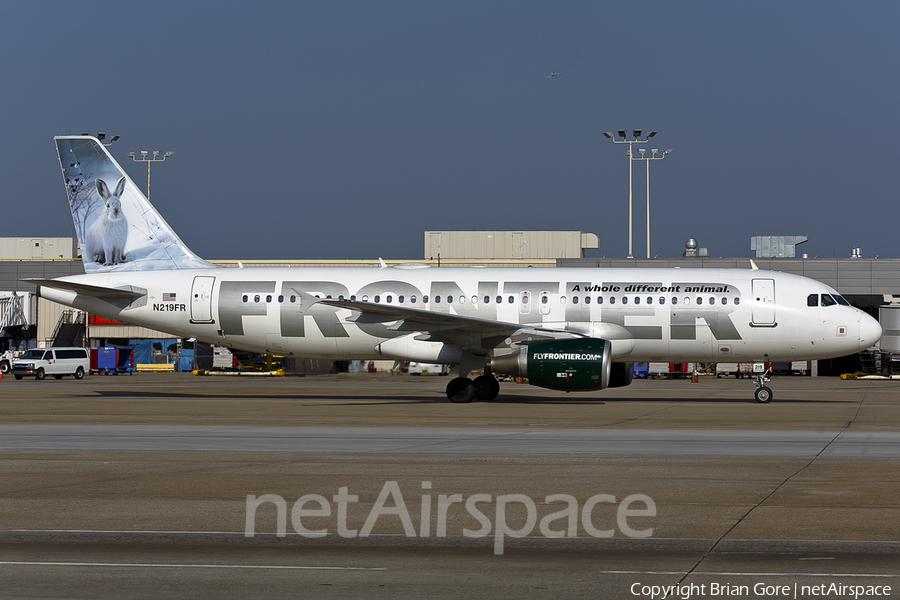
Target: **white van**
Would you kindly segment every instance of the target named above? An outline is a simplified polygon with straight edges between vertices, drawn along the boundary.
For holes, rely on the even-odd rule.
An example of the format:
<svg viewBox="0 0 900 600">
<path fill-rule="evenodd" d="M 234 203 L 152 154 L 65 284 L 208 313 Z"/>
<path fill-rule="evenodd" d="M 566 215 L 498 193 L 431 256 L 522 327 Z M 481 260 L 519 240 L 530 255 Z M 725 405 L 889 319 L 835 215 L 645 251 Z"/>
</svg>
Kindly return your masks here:
<svg viewBox="0 0 900 600">
<path fill-rule="evenodd" d="M 427 374 L 448 375 L 450 371 L 449 365 L 414 362 L 409 363 L 408 371 L 409 375 L 423 375 Z"/>
<path fill-rule="evenodd" d="M 77 379 L 81 379 L 90 369 L 90 356 L 85 348 L 74 347 L 70 348 L 39 348 L 27 350 L 23 355 L 13 361 L 12 372 L 16 380 L 21 380 L 25 375 L 33 376 L 38 380 L 44 379 L 46 375 L 52 375 L 59 380 L 66 375 L 72 375 Z"/>
</svg>

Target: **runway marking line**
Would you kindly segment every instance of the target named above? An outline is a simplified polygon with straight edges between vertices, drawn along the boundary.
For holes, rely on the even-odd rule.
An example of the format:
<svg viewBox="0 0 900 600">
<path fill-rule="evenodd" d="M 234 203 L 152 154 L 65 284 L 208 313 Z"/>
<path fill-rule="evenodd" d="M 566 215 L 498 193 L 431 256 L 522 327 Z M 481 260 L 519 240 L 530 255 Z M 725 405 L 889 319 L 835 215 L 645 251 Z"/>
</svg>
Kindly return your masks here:
<svg viewBox="0 0 900 600">
<path fill-rule="evenodd" d="M 654 575 L 687 575 L 722 576 L 745 576 L 752 577 L 761 576 L 770 577 L 779 576 L 802 577 L 866 577 L 889 578 L 900 578 L 900 574 L 878 574 L 856 573 L 820 573 L 788 572 L 702 572 L 672 571 L 610 570 L 593 571 L 591 572 L 602 574 Z"/>
<path fill-rule="evenodd" d="M 249 569 L 324 570 L 387 571 L 382 567 L 351 567 L 317 566 L 265 565 L 203 564 L 134 563 L 57 562 L 46 561 L 0 561 L 0 565 L 21 566 L 90 566 L 136 568 L 216 568 Z M 701 576 L 794 577 L 815 577 L 900 578 L 900 574 L 854 573 L 816 573 L 794 572 L 701 572 L 695 571 L 688 574 Z M 686 571 L 611 570 L 610 570 L 594 571 L 601 574 L 652 575 L 688 575 Z"/>
<path fill-rule="evenodd" d="M 106 530 L 84 529 L 0 529 L 0 534 L 9 533 L 98 533 L 127 534 L 194 535 L 234 535 L 245 537 L 245 531 L 168 530 Z M 809 543 L 894 545 L 900 544 L 900 540 L 852 540 L 769 538 L 764 539 L 748 538 L 727 538 L 726 542 L 801 543 Z M 699 542 L 716 542 L 719 538 L 652 537 L 645 540 L 635 539 L 617 538 L 618 541 L 641 542 L 676 541 Z M 407 538 L 406 534 L 396 533 L 371 533 L 367 537 L 388 537 Z M 588 536 L 574 536 L 560 539 L 573 540 L 594 540 L 598 539 Z M 277 532 L 271 531 L 257 531 L 254 536 L 278 536 Z M 471 539 L 463 535 L 446 535 L 445 539 Z M 520 539 L 548 539 L 543 536 L 535 535 L 527 535 Z M 825 560 L 826 558 L 816 557 L 814 558 L 801 558 L 797 560 Z M 287 532 L 287 536 L 301 536 L 295 532 Z M 337 537 L 337 533 L 329 533 L 327 537 Z"/>
<path fill-rule="evenodd" d="M 98 566 L 103 567 L 178 568 L 220 568 L 243 569 L 279 569 L 302 570 L 344 570 L 367 571 L 386 571 L 388 568 L 372 567 L 349 567 L 327 566 L 302 566 L 280 565 L 245 565 L 223 564 L 178 564 L 156 563 L 109 563 L 75 562 L 24 561 L 0 561 L 0 565 L 31 566 Z"/>
</svg>

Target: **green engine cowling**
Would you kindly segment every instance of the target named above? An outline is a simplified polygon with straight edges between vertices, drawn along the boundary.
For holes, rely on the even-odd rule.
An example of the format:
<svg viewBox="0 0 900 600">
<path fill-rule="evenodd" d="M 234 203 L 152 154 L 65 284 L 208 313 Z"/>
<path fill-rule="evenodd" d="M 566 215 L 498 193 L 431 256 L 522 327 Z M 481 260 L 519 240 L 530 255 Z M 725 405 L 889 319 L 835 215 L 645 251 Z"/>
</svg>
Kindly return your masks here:
<svg viewBox="0 0 900 600">
<path fill-rule="evenodd" d="M 587 391 L 604 389 L 610 385 L 611 363 L 610 355 L 611 345 L 609 341 L 597 338 L 579 338 L 542 341 L 524 344 L 515 352 L 491 358 L 491 367 L 494 372 L 519 377 L 527 377 L 530 384 L 545 388 L 563 391 Z"/>
</svg>

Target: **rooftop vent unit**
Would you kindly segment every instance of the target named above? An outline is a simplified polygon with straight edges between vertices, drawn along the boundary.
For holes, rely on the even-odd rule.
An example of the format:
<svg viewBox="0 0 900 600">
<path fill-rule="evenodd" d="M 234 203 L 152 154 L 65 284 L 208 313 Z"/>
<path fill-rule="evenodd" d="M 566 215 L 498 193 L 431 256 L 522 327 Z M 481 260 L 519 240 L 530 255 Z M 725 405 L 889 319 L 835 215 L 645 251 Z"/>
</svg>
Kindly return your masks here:
<svg viewBox="0 0 900 600">
<path fill-rule="evenodd" d="M 682 255 L 685 258 L 704 258 L 708 257 L 708 248 L 699 247 L 698 241 L 694 238 L 689 238 L 685 244 L 685 249 Z"/>
</svg>

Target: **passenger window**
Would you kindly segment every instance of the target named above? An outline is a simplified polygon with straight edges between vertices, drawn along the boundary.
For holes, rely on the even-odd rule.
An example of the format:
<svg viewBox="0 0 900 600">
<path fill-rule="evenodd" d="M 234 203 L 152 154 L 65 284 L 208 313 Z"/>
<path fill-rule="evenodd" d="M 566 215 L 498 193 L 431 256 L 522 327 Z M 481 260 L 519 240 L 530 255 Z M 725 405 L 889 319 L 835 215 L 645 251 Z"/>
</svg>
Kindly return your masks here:
<svg viewBox="0 0 900 600">
<path fill-rule="evenodd" d="M 509 296 L 508 299 L 508 303 L 514 303 L 514 296 Z"/>
<path fill-rule="evenodd" d="M 392 303 L 392 295 L 387 295 L 386 298 L 386 302 L 388 303 Z"/>
<path fill-rule="evenodd" d="M 368 302 L 368 295 L 363 295 L 362 297 L 362 301 L 364 302 Z"/>
<path fill-rule="evenodd" d="M 818 302 L 818 294 L 810 294 L 807 298 L 807 305 L 810 307 L 817 307 L 819 303 Z"/>
<path fill-rule="evenodd" d="M 380 295 L 375 295 L 374 298 L 374 302 L 376 303 L 380 303 Z"/>
<path fill-rule="evenodd" d="M 453 299 L 451 295 L 448 295 L 446 299 L 447 303 L 448 304 L 452 304 L 453 300 Z"/>
<path fill-rule="evenodd" d="M 244 302 L 244 303 L 248 302 L 248 294 L 247 296 L 246 294 L 242 296 L 242 302 Z"/>
<path fill-rule="evenodd" d="M 836 300 L 832 296 L 828 294 L 821 294 L 821 305 L 824 307 L 835 305 L 837 304 Z"/>
<path fill-rule="evenodd" d="M 410 297 L 410 301 L 413 305 L 414 304 L 417 302 L 417 297 L 414 295 Z"/>
<path fill-rule="evenodd" d="M 496 303 L 498 304 L 502 303 L 502 296 L 499 296 L 499 294 L 496 298 Z"/>
<path fill-rule="evenodd" d="M 572 299 L 573 304 L 578 304 L 579 298 L 578 300 L 578 296 L 574 296 Z"/>
<path fill-rule="evenodd" d="M 647 304 L 653 304 L 653 298 L 651 297 L 647 297 Z"/>
<path fill-rule="evenodd" d="M 566 296 L 560 296 L 559 300 L 560 304 L 564 304 L 568 301 L 567 300 Z"/>
<path fill-rule="evenodd" d="M 541 298 L 542 305 L 543 304 L 547 304 L 549 299 L 548 296 L 544 295 Z"/>
<path fill-rule="evenodd" d="M 609 300 L 610 305 L 611 304 L 615 304 L 616 299 L 615 297 L 611 297 Z"/>
<path fill-rule="evenodd" d="M 703 301 L 701 297 L 697 297 L 696 300 L 696 304 L 698 305 L 702 305 Z"/>
<path fill-rule="evenodd" d="M 485 297 L 484 295 L 484 302 L 485 304 L 489 304 L 490 302 L 490 297 L 486 295 Z"/>
<path fill-rule="evenodd" d="M 283 303 L 284 299 L 284 297 L 283 295 L 279 295 L 278 297 L 278 301 L 279 303 Z"/>
<path fill-rule="evenodd" d="M 354 302 L 356 301 L 356 297 L 355 295 L 351 295 L 350 298 L 350 300 Z"/>
<path fill-rule="evenodd" d="M 441 301 L 441 297 L 440 295 L 436 295 L 434 298 L 434 302 L 438 305 Z"/>
<path fill-rule="evenodd" d="M 734 305 L 739 305 L 740 303 L 740 298 L 734 298 L 734 302 L 733 300 Z"/>
<path fill-rule="evenodd" d="M 641 301 L 640 297 L 635 297 L 634 302 L 636 304 L 640 304 Z"/>
<path fill-rule="evenodd" d="M 723 297 L 722 299 L 721 297 L 721 304 L 723 305 L 727 305 L 727 298 Z"/>
<path fill-rule="evenodd" d="M 603 304 L 604 300 L 605 299 L 601 296 L 600 296 L 598 297 L 597 298 L 597 304 Z"/>
<path fill-rule="evenodd" d="M 404 303 L 405 298 L 403 295 L 399 295 L 398 298 L 398 302 L 402 304 L 403 303 Z"/>
<path fill-rule="evenodd" d="M 672 297 L 671 299 L 671 303 L 672 305 L 676 305 L 677 303 L 677 299 L 676 297 Z"/>
<path fill-rule="evenodd" d="M 589 296 L 585 297 L 584 302 L 586 304 L 590 304 L 591 302 L 591 298 L 592 297 Z"/>
<path fill-rule="evenodd" d="M 429 299 L 428 295 L 423 295 L 422 301 L 426 304 L 428 303 Z"/>
<path fill-rule="evenodd" d="M 260 295 L 255 295 L 254 300 L 255 303 L 259 303 L 260 301 Z"/>
<path fill-rule="evenodd" d="M 290 301 L 291 303 L 295 303 L 296 299 L 296 297 L 295 295 L 291 295 L 290 297 Z"/>
<path fill-rule="evenodd" d="M 267 303 L 271 303 L 272 301 L 272 297 L 271 295 L 267 295 L 266 297 L 266 301 Z"/>
<path fill-rule="evenodd" d="M 661 305 L 665 305 L 666 302 L 664 297 L 659 297 L 659 304 Z"/>
</svg>

